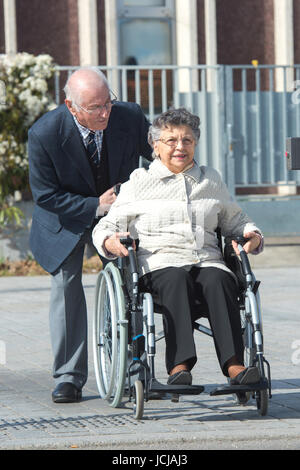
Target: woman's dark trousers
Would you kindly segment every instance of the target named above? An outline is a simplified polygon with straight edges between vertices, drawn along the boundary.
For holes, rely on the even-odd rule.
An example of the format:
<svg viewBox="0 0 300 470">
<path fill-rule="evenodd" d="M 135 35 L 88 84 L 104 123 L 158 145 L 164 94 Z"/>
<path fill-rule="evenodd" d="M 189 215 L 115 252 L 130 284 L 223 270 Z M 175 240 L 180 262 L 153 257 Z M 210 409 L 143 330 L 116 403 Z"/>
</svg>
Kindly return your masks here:
<svg viewBox="0 0 300 470">
<path fill-rule="evenodd" d="M 226 364 L 230 358 L 234 357 L 243 365 L 243 346 L 238 299 L 238 288 L 234 276 L 222 269 L 211 267 L 200 268 L 196 267 L 190 267 L 186 269 L 181 267 L 169 267 L 154 271 L 143 276 L 140 280 L 140 286 L 143 291 L 151 292 L 154 301 L 162 312 L 163 317 L 166 345 L 166 368 L 169 373 L 175 365 L 186 362 L 191 370 L 197 361 L 193 332 L 193 323 L 199 316 L 199 311 L 206 312 L 212 330 L 217 356 L 224 375 L 228 376 Z"/>
</svg>

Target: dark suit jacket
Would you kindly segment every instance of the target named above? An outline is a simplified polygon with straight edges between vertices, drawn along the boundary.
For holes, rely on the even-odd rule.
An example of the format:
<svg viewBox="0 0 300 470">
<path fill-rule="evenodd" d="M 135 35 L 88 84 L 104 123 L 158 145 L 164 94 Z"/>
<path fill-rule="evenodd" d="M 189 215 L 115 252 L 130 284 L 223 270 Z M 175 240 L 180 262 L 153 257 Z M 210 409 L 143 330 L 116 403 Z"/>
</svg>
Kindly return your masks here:
<svg viewBox="0 0 300 470">
<path fill-rule="evenodd" d="M 65 105 L 61 105 L 56 109 L 47 113 L 38 120 L 29 131 L 28 139 L 29 169 L 30 184 L 35 205 L 30 236 L 30 247 L 35 258 L 45 270 L 54 273 L 75 247 L 84 231 L 93 224 L 98 203 L 98 195 L 96 189 L 95 182 L 83 142 L 78 129 L 71 114 Z M 124 182 L 128 179 L 130 174 L 138 165 L 140 155 L 150 160 L 152 150 L 147 141 L 147 135 L 149 124 L 139 106 L 133 103 L 123 103 L 119 102 L 113 106 L 105 133 L 109 168 L 109 188 L 119 182 Z"/>
</svg>

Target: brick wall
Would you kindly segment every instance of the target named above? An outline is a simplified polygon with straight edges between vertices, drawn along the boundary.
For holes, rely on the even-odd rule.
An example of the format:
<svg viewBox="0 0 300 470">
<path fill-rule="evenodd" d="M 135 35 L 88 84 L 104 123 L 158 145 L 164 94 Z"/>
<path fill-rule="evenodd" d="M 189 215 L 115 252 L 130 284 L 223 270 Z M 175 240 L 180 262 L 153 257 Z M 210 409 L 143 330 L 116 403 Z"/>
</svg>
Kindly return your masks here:
<svg viewBox="0 0 300 470">
<path fill-rule="evenodd" d="M 77 0 L 16 0 L 17 30 L 18 51 L 21 52 L 25 51 L 36 55 L 43 53 L 49 54 L 54 58 L 55 62 L 61 65 L 79 65 L 78 30 L 77 5 Z"/>
<path fill-rule="evenodd" d="M 98 52 L 99 60 L 99 65 L 105 65 L 106 63 L 106 45 L 105 18 L 105 13 L 104 0 L 98 0 L 97 3 L 98 26 L 98 33 L 99 41 L 98 48 L 99 54 Z"/>
<path fill-rule="evenodd" d="M 293 4 L 294 22 L 294 60 L 295 64 L 300 64 L 300 0 L 294 0 Z"/>
<path fill-rule="evenodd" d="M 218 62 L 221 64 L 250 64 L 252 59 L 257 59 L 260 64 L 274 64 L 274 47 L 273 28 L 274 24 L 273 13 L 273 0 L 217 0 L 217 28 L 218 50 Z"/>
<path fill-rule="evenodd" d="M 252 59 L 257 59 L 260 64 L 274 64 L 274 44 L 273 29 L 274 25 L 273 10 L 273 0 L 216 0 L 217 16 L 218 64 L 250 64 Z M 16 0 L 18 41 L 18 51 L 26 51 L 34 54 L 45 53 L 51 54 L 59 65 L 79 65 L 78 21 L 77 0 Z M 106 64 L 105 21 L 104 0 L 98 0 L 97 5 L 99 40 L 99 65 Z M 204 0 L 197 0 L 198 38 L 198 62 L 204 65 L 205 59 Z M 294 27 L 295 63 L 300 63 L 300 0 L 294 0 Z M 5 52 L 3 6 L 3 0 L 0 0 L 0 54 Z"/>
<path fill-rule="evenodd" d="M 5 52 L 5 40 L 4 28 L 4 24 L 3 5 L 3 0 L 0 0 L 0 54 L 6 53 Z"/>
</svg>

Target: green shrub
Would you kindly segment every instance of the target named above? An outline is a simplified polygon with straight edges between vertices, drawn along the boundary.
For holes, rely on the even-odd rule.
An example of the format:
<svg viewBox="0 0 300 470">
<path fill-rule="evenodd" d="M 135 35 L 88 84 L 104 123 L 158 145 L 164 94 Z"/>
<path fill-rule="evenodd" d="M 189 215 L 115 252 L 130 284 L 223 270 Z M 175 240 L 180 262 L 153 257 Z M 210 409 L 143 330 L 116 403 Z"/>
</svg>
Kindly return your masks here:
<svg viewBox="0 0 300 470">
<path fill-rule="evenodd" d="M 21 192 L 29 188 L 28 179 L 27 133 L 30 126 L 43 114 L 56 106 L 51 95 L 50 83 L 54 73 L 54 66 L 53 59 L 48 55 L 35 56 L 27 53 L 20 53 L 10 56 L 6 55 L 0 56 L 0 228 L 10 223 L 20 224 L 22 213 L 14 204 L 16 191 Z"/>
</svg>

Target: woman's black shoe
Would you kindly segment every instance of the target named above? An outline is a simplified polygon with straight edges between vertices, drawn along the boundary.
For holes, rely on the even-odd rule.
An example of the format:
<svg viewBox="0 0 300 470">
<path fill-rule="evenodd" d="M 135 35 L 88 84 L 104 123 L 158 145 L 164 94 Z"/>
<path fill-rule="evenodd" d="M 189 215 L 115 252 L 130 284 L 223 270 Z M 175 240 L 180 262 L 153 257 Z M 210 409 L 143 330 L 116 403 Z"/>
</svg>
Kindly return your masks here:
<svg viewBox="0 0 300 470">
<path fill-rule="evenodd" d="M 191 385 L 192 383 L 192 377 L 191 373 L 187 370 L 182 370 L 170 376 L 169 377 L 167 383 L 169 385 Z"/>
<path fill-rule="evenodd" d="M 233 385 L 248 385 L 258 383 L 260 380 L 260 375 L 259 371 L 257 367 L 248 367 L 237 375 L 236 377 L 230 379 L 230 384 Z"/>
</svg>

